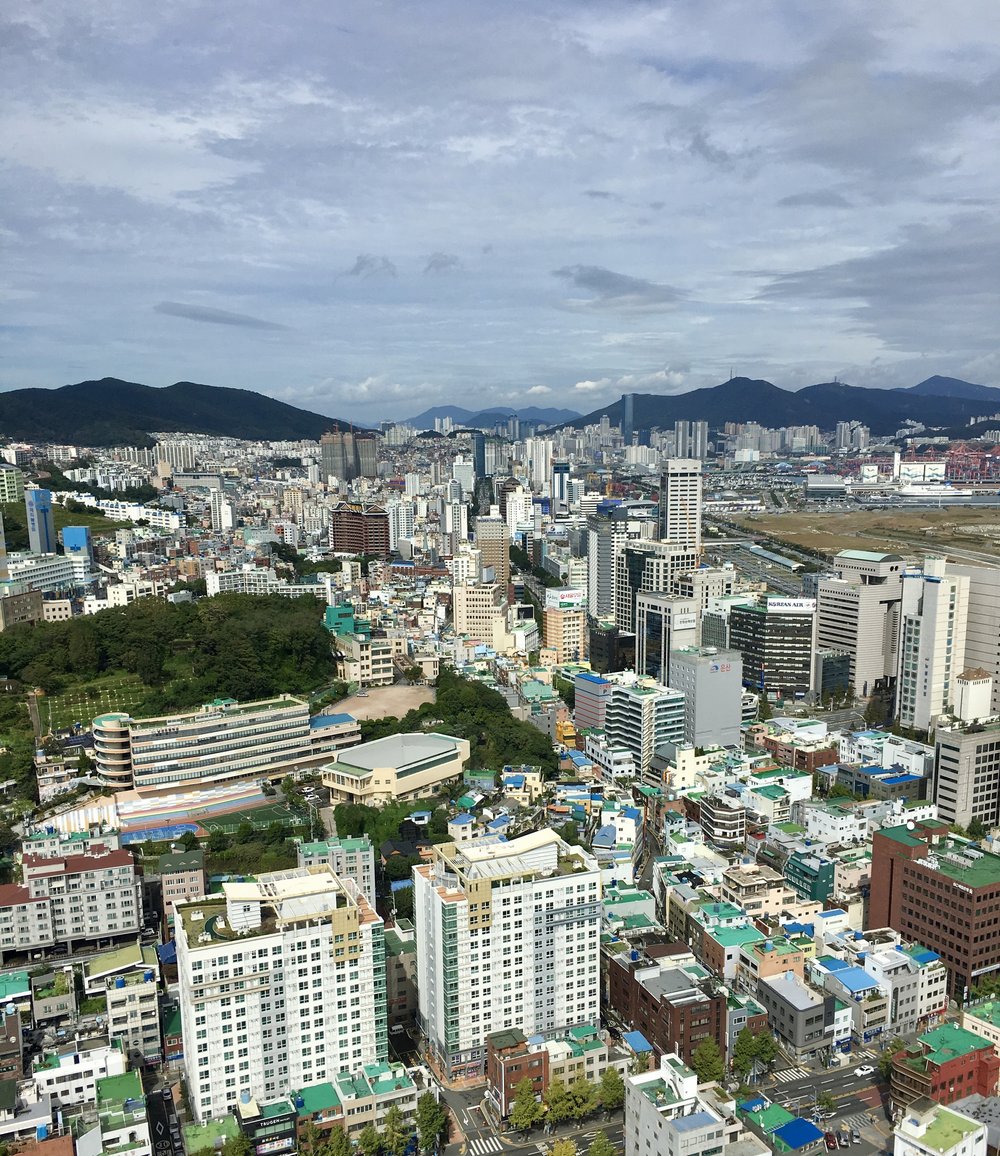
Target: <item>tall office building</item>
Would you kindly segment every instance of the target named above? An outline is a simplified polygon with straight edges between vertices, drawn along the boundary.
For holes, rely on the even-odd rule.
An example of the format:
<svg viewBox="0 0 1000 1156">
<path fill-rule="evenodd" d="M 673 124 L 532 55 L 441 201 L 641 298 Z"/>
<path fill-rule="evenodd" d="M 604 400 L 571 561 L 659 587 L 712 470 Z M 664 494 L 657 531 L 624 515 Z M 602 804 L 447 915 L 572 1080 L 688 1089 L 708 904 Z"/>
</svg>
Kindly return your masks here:
<svg viewBox="0 0 1000 1156">
<path fill-rule="evenodd" d="M 691 421 L 677 420 L 675 424 L 675 457 L 680 458 L 686 458 L 704 460 L 708 455 L 708 421 Z"/>
<path fill-rule="evenodd" d="M 190 1105 L 198 1123 L 228 1115 L 244 1095 L 270 1102 L 289 1091 L 320 1083 L 387 1058 L 386 966 L 383 922 L 353 879 L 338 878 L 327 865 L 260 874 L 253 881 L 224 883 L 222 894 L 176 905 L 175 930 L 186 1078 Z"/>
<path fill-rule="evenodd" d="M 751 604 L 731 605 L 728 614 L 729 626 L 728 635 L 729 647 L 742 654 L 744 684 L 759 693 L 773 693 L 780 697 L 804 696 L 812 687 L 815 641 L 815 600 L 769 596 Z"/>
<path fill-rule="evenodd" d="M 631 446 L 635 430 L 635 420 L 634 416 L 636 395 L 632 393 L 627 393 L 622 395 L 623 414 L 621 428 L 622 436 L 625 446 Z"/>
<path fill-rule="evenodd" d="M 474 470 L 476 478 L 482 478 L 488 476 L 486 461 L 486 435 L 481 432 L 472 433 L 472 449 Z"/>
<path fill-rule="evenodd" d="M 29 549 L 32 554 L 54 554 L 57 550 L 57 541 L 52 510 L 52 500 L 50 491 L 37 487 L 25 488 L 24 496 L 29 538 Z"/>
<path fill-rule="evenodd" d="M 684 741 L 685 725 L 685 706 L 683 693 L 665 686 L 643 682 L 623 685 L 614 685 L 605 705 L 605 730 L 608 742 L 613 747 L 623 747 L 632 753 L 637 773 L 641 777 L 649 768 L 656 749 L 666 743 L 679 743 Z"/>
<path fill-rule="evenodd" d="M 866 696 L 895 672 L 904 561 L 898 554 L 845 549 L 833 558 L 834 575 L 819 577 L 816 584 L 817 606 L 817 646 L 822 649 L 844 652 L 850 656 L 850 676 L 855 694 Z"/>
<path fill-rule="evenodd" d="M 684 741 L 696 747 L 718 746 L 737 746 L 740 742 L 742 719 L 742 658 L 739 652 L 706 648 L 691 647 L 672 650 L 670 654 L 669 677 L 670 686 L 683 694 L 685 707 Z"/>
<path fill-rule="evenodd" d="M 659 539 L 690 550 L 699 556 L 701 551 L 702 481 L 701 462 L 692 458 L 672 458 L 663 463 L 660 478 L 659 503 Z"/>
<path fill-rule="evenodd" d="M 334 506 L 330 514 L 330 546 L 333 551 L 361 555 L 373 555 L 377 557 L 388 557 L 390 553 L 388 515 L 382 506 L 342 502 Z"/>
<path fill-rule="evenodd" d="M 944 558 L 926 558 L 922 571 L 908 571 L 903 574 L 897 685 L 897 714 L 901 725 L 921 730 L 930 730 L 937 717 L 953 705 L 954 681 L 965 668 L 966 633 L 969 579 L 963 575 L 948 575 Z"/>
<path fill-rule="evenodd" d="M 671 650 L 698 645 L 700 610 L 695 600 L 657 591 L 641 591 L 636 598 L 636 673 L 641 676 L 647 676 L 667 685 Z"/>
<path fill-rule="evenodd" d="M 492 568 L 495 581 L 499 583 L 505 594 L 510 582 L 510 548 L 511 538 L 510 531 L 506 523 L 499 515 L 495 507 L 491 507 L 491 515 L 476 517 L 475 522 L 475 543 L 480 552 L 482 569 Z"/>
<path fill-rule="evenodd" d="M 543 612 L 543 645 L 555 651 L 557 665 L 585 660 L 587 653 L 586 592 L 577 589 L 556 588 L 546 590 L 545 605 Z"/>
<path fill-rule="evenodd" d="M 452 464 L 452 478 L 460 485 L 460 492 L 459 497 L 467 500 L 471 498 L 475 488 L 476 473 L 473 460 L 457 457 Z"/>
<path fill-rule="evenodd" d="M 937 726 L 934 733 L 935 751 L 933 797 L 940 818 L 947 823 L 965 827 L 974 819 L 978 819 L 988 830 L 1000 824 L 1000 724 L 973 722 L 970 717 L 970 721 L 958 719 Z"/>
<path fill-rule="evenodd" d="M 566 460 L 559 460 L 553 461 L 550 485 L 551 509 L 553 514 L 568 512 L 569 500 L 569 485 L 570 463 Z"/>
<path fill-rule="evenodd" d="M 431 1053 L 448 1079 L 481 1078 L 485 1069 L 487 1036 L 497 1031 L 516 1028 L 526 1035 L 552 1036 L 575 1025 L 595 1022 L 599 1016 L 599 947 L 601 916 L 601 871 L 595 859 L 584 849 L 567 845 L 552 829 L 544 829 L 503 842 L 474 842 L 435 846 L 433 861 L 414 867 L 414 914 L 418 958 L 419 1024 Z"/>
<path fill-rule="evenodd" d="M 615 561 L 615 621 L 620 630 L 636 631 L 636 598 L 641 591 L 670 591 L 676 576 L 689 571 L 698 564 L 698 553 L 690 548 L 676 545 L 671 542 L 636 541 L 624 547 L 617 555 Z"/>
</svg>

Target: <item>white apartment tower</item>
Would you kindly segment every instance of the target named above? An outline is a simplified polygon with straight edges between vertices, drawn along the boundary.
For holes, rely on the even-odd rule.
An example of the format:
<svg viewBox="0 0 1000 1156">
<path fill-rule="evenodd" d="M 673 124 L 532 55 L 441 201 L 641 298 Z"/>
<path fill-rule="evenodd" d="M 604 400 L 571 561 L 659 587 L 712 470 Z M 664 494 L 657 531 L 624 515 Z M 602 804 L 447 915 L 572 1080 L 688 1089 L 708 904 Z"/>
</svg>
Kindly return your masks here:
<svg viewBox="0 0 1000 1156">
<path fill-rule="evenodd" d="M 199 1123 L 229 1114 L 245 1092 L 263 1102 L 387 1058 L 386 972 L 383 922 L 353 880 L 338 878 L 327 865 L 261 874 L 253 881 L 223 884 L 223 895 L 179 904 L 175 923 L 186 1080 L 191 1107 Z"/>
<path fill-rule="evenodd" d="M 702 484 L 701 462 L 694 458 L 671 458 L 664 461 L 661 469 L 659 499 L 659 538 L 700 555 L 701 549 Z"/>
<path fill-rule="evenodd" d="M 897 713 L 901 725 L 921 730 L 929 730 L 937 718 L 953 705 L 956 678 L 965 668 L 966 635 L 969 579 L 963 575 L 947 575 L 944 558 L 926 558 L 923 571 L 910 571 L 903 574 L 900 637 L 897 673 Z"/>
<path fill-rule="evenodd" d="M 685 738 L 685 698 L 682 692 L 646 680 L 630 684 L 615 684 L 605 705 L 605 730 L 609 746 L 628 749 L 632 754 L 640 778 L 649 769 L 655 749 L 666 743 L 682 743 Z"/>
<path fill-rule="evenodd" d="M 488 1034 L 514 1027 L 529 1035 L 551 1035 L 578 1024 L 595 1022 L 599 1014 L 599 946 L 601 915 L 601 874 L 596 860 L 585 850 L 567 845 L 553 830 L 547 829 L 506 841 L 437 845 L 432 862 L 414 868 L 414 903 L 419 983 L 419 1023 L 430 1049 L 449 1079 L 483 1076 Z"/>
</svg>

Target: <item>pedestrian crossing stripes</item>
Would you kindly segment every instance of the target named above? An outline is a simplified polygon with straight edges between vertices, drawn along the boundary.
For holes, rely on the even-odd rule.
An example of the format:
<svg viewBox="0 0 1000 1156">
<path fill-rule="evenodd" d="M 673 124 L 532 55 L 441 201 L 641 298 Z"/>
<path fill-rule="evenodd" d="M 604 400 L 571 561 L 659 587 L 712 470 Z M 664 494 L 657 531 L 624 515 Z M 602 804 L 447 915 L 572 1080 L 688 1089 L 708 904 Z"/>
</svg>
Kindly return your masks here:
<svg viewBox="0 0 1000 1156">
<path fill-rule="evenodd" d="M 476 1156 L 488 1156 L 492 1153 L 496 1153 L 502 1151 L 502 1146 L 499 1140 L 494 1136 L 481 1136 L 469 1142 L 469 1152 Z"/>
<path fill-rule="evenodd" d="M 873 1112 L 866 1111 L 857 1113 L 837 1121 L 837 1128 L 850 1130 L 855 1127 L 859 1130 L 870 1126 L 875 1122 L 876 1118 Z"/>
<path fill-rule="evenodd" d="M 788 1083 L 805 1078 L 813 1074 L 807 1068 L 798 1067 L 779 1071 L 774 1073 L 774 1080 L 778 1083 Z"/>
</svg>

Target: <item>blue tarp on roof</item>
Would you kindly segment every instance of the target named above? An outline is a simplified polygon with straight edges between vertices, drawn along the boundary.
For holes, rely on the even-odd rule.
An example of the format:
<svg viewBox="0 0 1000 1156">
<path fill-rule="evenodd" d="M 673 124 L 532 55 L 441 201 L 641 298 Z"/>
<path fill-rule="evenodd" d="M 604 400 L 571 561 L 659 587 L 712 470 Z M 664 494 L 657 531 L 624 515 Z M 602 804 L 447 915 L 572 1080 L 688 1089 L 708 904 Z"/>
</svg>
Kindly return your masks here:
<svg viewBox="0 0 1000 1156">
<path fill-rule="evenodd" d="M 767 1102 L 764 1098 L 758 1096 L 753 1099 L 742 1102 L 738 1105 L 739 1110 L 746 1112 L 754 1112 L 762 1110 L 766 1106 Z"/>
<path fill-rule="evenodd" d="M 652 1052 L 653 1048 L 641 1032 L 636 1030 L 624 1034 L 622 1038 L 628 1047 L 635 1053 L 641 1053 Z"/>
<path fill-rule="evenodd" d="M 171 965 L 176 963 L 177 953 L 176 943 L 173 939 L 164 944 L 158 945 L 156 949 L 159 962 L 163 964 Z"/>
<path fill-rule="evenodd" d="M 592 847 L 597 848 L 614 848 L 617 842 L 616 830 L 614 825 L 610 824 L 601 828 L 595 835 L 592 840 Z"/>
<path fill-rule="evenodd" d="M 878 983 L 871 975 L 859 967 L 851 967 L 838 970 L 836 977 L 853 995 L 874 988 L 878 988 Z"/>
<path fill-rule="evenodd" d="M 788 1122 L 777 1129 L 772 1133 L 772 1137 L 779 1137 L 790 1150 L 799 1150 L 823 1141 L 823 1133 L 814 1123 L 801 1117 Z"/>
</svg>

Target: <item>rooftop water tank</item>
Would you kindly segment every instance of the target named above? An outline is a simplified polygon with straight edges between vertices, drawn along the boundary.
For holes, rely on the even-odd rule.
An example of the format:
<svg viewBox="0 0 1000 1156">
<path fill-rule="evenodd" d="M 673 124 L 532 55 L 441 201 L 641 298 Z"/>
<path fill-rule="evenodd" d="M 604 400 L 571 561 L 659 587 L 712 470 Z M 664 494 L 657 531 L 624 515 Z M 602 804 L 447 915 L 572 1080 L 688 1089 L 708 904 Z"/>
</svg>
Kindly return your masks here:
<svg viewBox="0 0 1000 1156">
<path fill-rule="evenodd" d="M 115 980 L 115 985 L 116 989 L 121 989 L 125 988 L 126 984 L 124 977 L 118 976 Z"/>
</svg>

